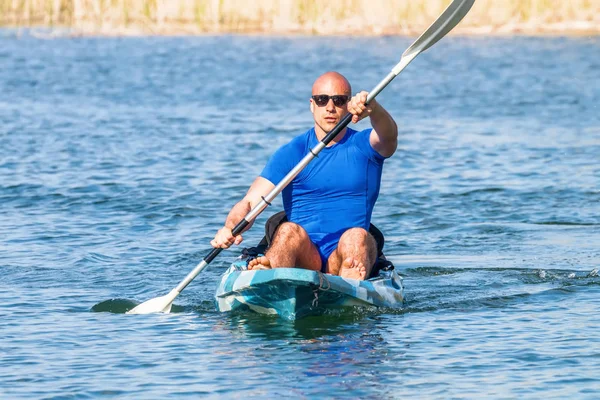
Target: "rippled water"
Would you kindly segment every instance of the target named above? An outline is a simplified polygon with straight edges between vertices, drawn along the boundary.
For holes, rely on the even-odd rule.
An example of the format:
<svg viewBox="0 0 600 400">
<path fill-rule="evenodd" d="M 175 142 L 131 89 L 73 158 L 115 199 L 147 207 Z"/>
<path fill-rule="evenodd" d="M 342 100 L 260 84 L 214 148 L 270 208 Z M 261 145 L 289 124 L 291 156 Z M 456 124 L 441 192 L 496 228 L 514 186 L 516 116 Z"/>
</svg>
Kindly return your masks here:
<svg viewBox="0 0 600 400">
<path fill-rule="evenodd" d="M 245 313 L 229 315 L 215 312 L 212 300 L 218 278 L 237 252 L 225 252 L 177 298 L 178 313 L 140 316 L 90 312 L 96 303 L 115 298 L 142 301 L 168 292 L 208 253 L 210 238 L 275 149 L 312 124 L 307 101 L 312 80 L 321 73 L 334 68 L 347 75 L 356 89 L 370 89 L 394 67 L 410 38 L 279 38 L 226 36 L 189 38 L 78 38 L 43 40 L 3 31 L 0 44 L 0 398 L 196 398 L 206 394 L 213 397 L 374 398 L 599 398 L 600 344 L 598 333 L 600 242 L 600 61 L 599 38 L 448 38 L 417 59 L 379 97 L 401 126 L 399 150 L 386 164 L 374 221 L 387 236 L 386 252 L 405 278 L 407 301 L 403 310 L 357 310 L 291 322 Z M 258 226 L 244 236 L 249 243 L 257 241 L 262 233 Z"/>
</svg>

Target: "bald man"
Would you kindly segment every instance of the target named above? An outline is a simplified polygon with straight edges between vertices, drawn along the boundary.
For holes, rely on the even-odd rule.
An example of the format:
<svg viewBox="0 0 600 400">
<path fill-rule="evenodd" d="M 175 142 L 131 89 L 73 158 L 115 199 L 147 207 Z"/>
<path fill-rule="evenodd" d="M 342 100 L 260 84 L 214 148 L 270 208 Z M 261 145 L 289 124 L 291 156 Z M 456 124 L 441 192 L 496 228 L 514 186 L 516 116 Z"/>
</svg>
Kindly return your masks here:
<svg viewBox="0 0 600 400">
<path fill-rule="evenodd" d="M 213 247 L 227 248 L 242 243 L 242 236 L 233 237 L 232 230 L 239 221 L 268 194 L 303 157 L 326 136 L 347 113 L 353 114 L 352 122 L 356 123 L 368 116 L 373 127 L 362 131 L 346 128 L 320 152 L 318 157 L 305 167 L 282 192 L 284 207 L 288 221 L 278 226 L 266 255 L 250 260 L 248 269 L 265 269 L 283 267 L 298 267 L 360 280 L 368 278 L 377 256 L 377 246 L 375 240 L 368 231 L 372 212 L 379 193 L 383 162 L 395 152 L 397 145 L 397 125 L 387 111 L 374 100 L 366 108 L 365 104 L 368 93 L 363 91 L 351 98 L 351 86 L 345 77 L 336 72 L 326 72 L 313 83 L 310 107 L 315 123 L 313 127 L 276 151 L 242 200 L 236 204 L 230 212 L 223 228 L 218 231 L 211 243 Z"/>
</svg>

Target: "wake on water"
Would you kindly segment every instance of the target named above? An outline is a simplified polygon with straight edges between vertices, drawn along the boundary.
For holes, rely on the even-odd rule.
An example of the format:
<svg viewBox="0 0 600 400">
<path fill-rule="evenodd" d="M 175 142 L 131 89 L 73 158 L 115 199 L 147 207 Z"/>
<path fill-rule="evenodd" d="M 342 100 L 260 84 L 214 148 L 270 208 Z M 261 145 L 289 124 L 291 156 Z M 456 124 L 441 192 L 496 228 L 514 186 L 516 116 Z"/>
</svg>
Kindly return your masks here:
<svg viewBox="0 0 600 400">
<path fill-rule="evenodd" d="M 325 311 L 324 316 L 349 316 L 359 317 L 368 315 L 397 314 L 427 312 L 448 309 L 459 309 L 466 310 L 482 308 L 500 308 L 536 295 L 553 294 L 559 296 L 589 285 L 600 285 L 599 270 L 596 268 L 590 271 L 529 269 L 517 268 L 478 269 L 470 268 L 417 267 L 399 271 L 404 279 L 405 291 L 404 307 L 397 309 L 366 307 L 347 307 Z M 116 298 L 100 302 L 92 307 L 90 311 L 123 314 L 137 306 L 140 303 L 127 299 Z M 203 314 L 216 312 L 213 300 L 200 300 L 197 304 L 188 306 L 173 305 L 172 313 L 194 312 Z"/>
<path fill-rule="evenodd" d="M 597 268 L 590 271 L 529 269 L 513 268 L 482 269 L 464 268 L 418 267 L 406 269 L 402 271 L 405 287 L 405 306 L 400 313 L 432 311 L 447 309 L 476 309 L 482 307 L 498 308 L 532 297 L 545 294 L 557 294 L 571 292 L 590 285 L 600 285 L 600 278 Z M 389 312 L 398 312 L 397 309 Z"/>
</svg>

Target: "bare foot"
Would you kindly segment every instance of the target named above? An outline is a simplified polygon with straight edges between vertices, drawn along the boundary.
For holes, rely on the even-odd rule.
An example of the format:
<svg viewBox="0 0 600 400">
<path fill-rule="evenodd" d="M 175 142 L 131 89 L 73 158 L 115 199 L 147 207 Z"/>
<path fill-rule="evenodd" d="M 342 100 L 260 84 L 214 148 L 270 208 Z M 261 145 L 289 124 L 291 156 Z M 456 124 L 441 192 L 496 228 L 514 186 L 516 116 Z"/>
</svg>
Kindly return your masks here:
<svg viewBox="0 0 600 400">
<path fill-rule="evenodd" d="M 366 269 L 362 263 L 354 259 L 349 257 L 344 260 L 341 266 L 339 273 L 340 277 L 353 279 L 360 280 L 364 280 L 366 276 Z"/>
<path fill-rule="evenodd" d="M 254 270 L 271 269 L 270 261 L 264 256 L 263 256 L 255 258 L 248 263 L 248 270 Z"/>
</svg>

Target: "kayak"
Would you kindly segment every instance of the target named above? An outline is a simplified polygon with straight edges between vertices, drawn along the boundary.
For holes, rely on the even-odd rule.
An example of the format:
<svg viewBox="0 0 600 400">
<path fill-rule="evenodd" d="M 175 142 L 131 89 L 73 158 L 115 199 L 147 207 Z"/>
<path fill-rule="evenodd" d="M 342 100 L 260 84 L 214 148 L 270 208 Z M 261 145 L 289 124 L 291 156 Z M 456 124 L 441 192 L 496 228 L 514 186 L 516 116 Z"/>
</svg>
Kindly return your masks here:
<svg viewBox="0 0 600 400">
<path fill-rule="evenodd" d="M 395 270 L 380 271 L 378 276 L 363 281 L 336 276 L 299 268 L 280 268 L 265 270 L 248 271 L 245 260 L 238 260 L 231 265 L 223 275 L 217 288 L 215 297 L 217 309 L 221 312 L 227 312 L 235 310 L 250 310 L 263 314 L 276 315 L 288 320 L 295 320 L 308 315 L 321 314 L 329 309 L 354 306 L 365 307 L 401 308 L 403 300 L 403 286 L 402 279 Z"/>
</svg>

